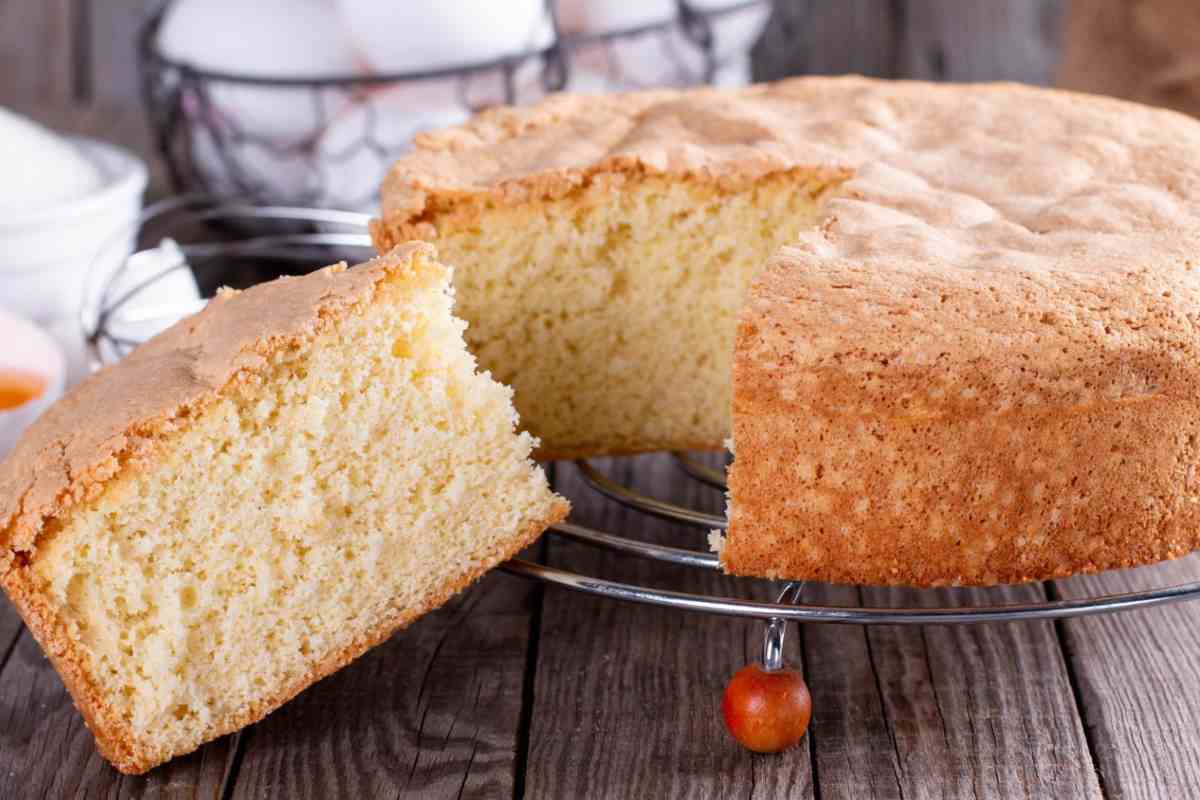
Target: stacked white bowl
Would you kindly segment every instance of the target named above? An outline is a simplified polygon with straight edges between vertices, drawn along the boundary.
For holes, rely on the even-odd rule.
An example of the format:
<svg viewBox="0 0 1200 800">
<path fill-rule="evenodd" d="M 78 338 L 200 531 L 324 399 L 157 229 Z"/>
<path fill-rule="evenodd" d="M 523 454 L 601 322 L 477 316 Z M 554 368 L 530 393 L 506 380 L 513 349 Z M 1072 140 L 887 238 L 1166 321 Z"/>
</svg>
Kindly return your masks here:
<svg viewBox="0 0 1200 800">
<path fill-rule="evenodd" d="M 0 459 L 12 448 L 21 432 L 62 394 L 65 381 L 65 366 L 60 346 L 41 329 L 24 319 L 0 310 Z"/>
<path fill-rule="evenodd" d="M 0 455 L 15 436 L 64 386 L 81 378 L 86 370 L 83 333 L 79 321 L 87 277 L 103 245 L 112 262 L 121 262 L 132 249 L 136 223 L 148 177 L 144 163 L 126 150 L 94 140 L 64 137 L 0 108 L 0 173 L 6 177 L 0 188 L 0 334 L 0 378 L 4 367 L 17 363 L 44 378 L 44 390 L 36 400 L 0 412 Z"/>
<path fill-rule="evenodd" d="M 101 248 L 114 263 L 121 261 L 132 251 L 136 223 L 147 182 L 147 170 L 143 162 L 127 150 L 92 139 L 62 137 L 25 119 L 0 109 L 0 172 L 6 176 L 0 196 L 0 306 L 49 330 L 67 353 L 69 383 L 82 376 L 82 333 L 79 318 L 87 276 Z M 105 247 L 116 236 L 125 241 Z"/>
</svg>

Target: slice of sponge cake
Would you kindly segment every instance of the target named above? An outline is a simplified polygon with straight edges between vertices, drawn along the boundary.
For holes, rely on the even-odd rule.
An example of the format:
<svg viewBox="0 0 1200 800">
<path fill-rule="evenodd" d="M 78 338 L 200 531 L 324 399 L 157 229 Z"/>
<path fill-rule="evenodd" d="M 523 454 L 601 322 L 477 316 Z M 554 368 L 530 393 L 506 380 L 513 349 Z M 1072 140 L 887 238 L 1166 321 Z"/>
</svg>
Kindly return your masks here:
<svg viewBox="0 0 1200 800">
<path fill-rule="evenodd" d="M 510 390 L 480 372 L 463 344 L 464 323 L 452 316 L 448 272 L 429 245 L 407 244 L 352 270 L 340 265 L 238 292 L 230 291 L 76 389 L 32 426 L 0 469 L 0 581 L 65 680 L 105 756 L 124 772 L 139 772 L 253 721 L 446 599 L 565 516 L 567 508 L 528 456 L 537 441 L 516 431 Z"/>
</svg>

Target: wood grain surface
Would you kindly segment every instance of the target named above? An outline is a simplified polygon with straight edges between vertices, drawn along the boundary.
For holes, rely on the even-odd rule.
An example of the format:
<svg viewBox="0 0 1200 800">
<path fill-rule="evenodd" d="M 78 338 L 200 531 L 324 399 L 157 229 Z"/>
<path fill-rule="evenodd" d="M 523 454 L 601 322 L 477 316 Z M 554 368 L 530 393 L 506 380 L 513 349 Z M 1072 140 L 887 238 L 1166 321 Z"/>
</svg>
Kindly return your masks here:
<svg viewBox="0 0 1200 800">
<path fill-rule="evenodd" d="M 76 0 L 0 0 L 0 104 L 6 105 L 18 99 L 34 99 L 44 103 L 66 104 L 80 99 L 77 93 L 79 63 L 77 59 L 80 18 Z"/>
<path fill-rule="evenodd" d="M 741 620 L 685 613 L 589 597 L 554 588 L 547 589 L 542 608 L 525 789 L 531 798 L 600 797 L 812 797 L 813 788 L 806 747 L 779 758 L 752 755 L 740 748 L 724 731 L 719 709 L 724 683 L 736 669 L 759 655 L 762 625 Z M 743 595 L 767 600 L 777 590 L 765 582 L 738 580 L 712 571 L 672 568 L 553 538 L 548 543 L 548 562 L 578 572 L 686 591 Z M 574 465 L 559 465 L 557 487 L 573 501 L 572 522 L 602 530 L 633 531 L 647 541 L 686 547 L 704 542 L 706 531 L 657 520 L 624 508 L 587 489 Z M 622 484 L 712 513 L 723 509 L 723 494 L 684 478 L 667 454 L 597 462 L 601 469 Z M 795 663 L 800 661 L 793 636 L 789 655 Z"/>
<path fill-rule="evenodd" d="M 809 625 L 803 635 L 815 710 L 813 733 L 821 797 L 855 798 L 1022 797 L 1093 798 L 1101 796 L 1052 623 L 998 625 L 836 627 Z M 1039 601 L 1043 599 L 1040 586 L 986 590 L 923 591 L 818 587 L 805 595 L 806 600 L 883 607 L 959 606 Z"/>
<path fill-rule="evenodd" d="M 1059 629 L 1105 793 L 1108 798 L 1200 798 L 1200 642 L 1200 605 L 1190 603 L 1062 622 Z M 1200 580 L 1200 556 L 1193 555 L 1177 561 L 1151 567 L 1075 578 L 1050 585 L 1051 595 L 1072 598 L 1125 592 Z"/>
<path fill-rule="evenodd" d="M 460 797 L 1049 798 L 1186 798 L 1200 796 L 1200 606 L 1184 605 L 1065 622 L 966 627 L 794 626 L 787 641 L 787 659 L 804 670 L 815 700 L 812 728 L 800 747 L 780 756 L 753 756 L 737 748 L 721 728 L 718 705 L 724 682 L 735 669 L 759 655 L 762 624 L 623 604 L 538 586 L 498 573 L 254 726 L 140 777 L 120 776 L 99 758 L 61 683 L 6 601 L 0 600 L 0 798 Z M 1000 78 L 1045 82 L 1053 71 L 1060 11 L 1054 0 L 782 0 L 756 54 L 756 73 L 764 79 L 799 72 L 843 72 L 965 80 Z M 0 0 L 0 101 L 59 129 L 104 137 L 142 152 L 155 167 L 157 193 L 166 191 L 136 100 L 136 78 L 127 34 L 153 0 Z M 841 604 L 953 603 L 1083 596 L 1200 578 L 1200 558 L 1158 567 L 994 591 L 923 593 L 827 586 L 806 586 L 805 601 Z M 679 589 L 766 598 L 775 592 L 770 585 L 624 558 L 548 537 L 538 555 L 576 571 Z M 574 521 L 680 545 L 701 543 L 704 533 L 626 511 L 586 490 L 574 465 L 561 464 L 555 484 L 576 502 Z M 603 468 L 622 481 L 667 498 L 719 512 L 722 496 L 683 477 L 665 455 L 609 462 Z"/>
</svg>

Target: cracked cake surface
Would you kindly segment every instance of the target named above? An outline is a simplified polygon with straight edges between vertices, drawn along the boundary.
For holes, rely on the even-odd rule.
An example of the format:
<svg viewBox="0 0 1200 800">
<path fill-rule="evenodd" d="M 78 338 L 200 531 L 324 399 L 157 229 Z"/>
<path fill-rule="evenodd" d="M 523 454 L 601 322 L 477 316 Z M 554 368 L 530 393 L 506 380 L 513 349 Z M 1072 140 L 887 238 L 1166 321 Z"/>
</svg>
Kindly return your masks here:
<svg viewBox="0 0 1200 800">
<path fill-rule="evenodd" d="M 1156 561 L 1196 548 L 1196 430 L 1200 297 L 1195 270 L 1200 214 L 1199 124 L 1181 115 L 1115 100 L 1008 84 L 944 85 L 848 78 L 798 78 L 737 90 L 652 91 L 605 98 L 555 97 L 532 109 L 496 109 L 454 130 L 428 135 L 388 175 L 374 239 L 382 246 L 410 232 L 449 242 L 448 257 L 469 273 L 476 266 L 463 230 L 488 233 L 502 223 L 525 222 L 553 253 L 558 232 L 542 223 L 560 213 L 579 215 L 655 186 L 685 187 L 709 216 L 751 192 L 761 213 L 694 236 L 670 254 L 695 272 L 716 274 L 740 251 L 755 251 L 729 298 L 705 304 L 702 292 L 659 295 L 646 307 L 672 324 L 640 328 L 666 341 L 677 336 L 709 362 L 731 354 L 720 370 L 692 373 L 683 347 L 654 362 L 653 347 L 636 376 L 608 373 L 608 415 L 619 417 L 627 398 L 637 414 L 693 416 L 704 424 L 651 432 L 629 422 L 563 448 L 572 455 L 719 444 L 731 431 L 737 454 L 731 473 L 730 530 L 720 547 L 730 572 L 840 581 L 921 584 L 1015 581 Z M 632 326 L 616 301 L 588 308 L 590 326 L 559 327 L 575 340 L 560 366 L 577 374 L 607 369 L 586 347 L 589 329 L 619 351 L 630 346 L 604 326 Z M 770 182 L 779 180 L 811 198 L 811 209 L 771 216 Z M 797 213 L 805 217 L 768 258 L 757 259 L 756 247 Z M 675 270 L 671 259 L 633 259 L 637 274 Z M 705 385 L 733 412 L 727 416 L 691 398 Z M 473 346 L 484 351 L 497 340 L 484 314 Z M 637 215 L 613 213 L 609 230 L 640 230 Z M 729 335 L 700 339 L 686 326 L 706 320 Z M 538 386 L 576 406 L 569 389 L 548 380 Z M 503 264 L 516 276 L 541 252 Z M 672 217 L 654 222 L 663 238 L 674 236 Z M 549 427 L 558 432 L 590 422 L 582 416 Z"/>
</svg>

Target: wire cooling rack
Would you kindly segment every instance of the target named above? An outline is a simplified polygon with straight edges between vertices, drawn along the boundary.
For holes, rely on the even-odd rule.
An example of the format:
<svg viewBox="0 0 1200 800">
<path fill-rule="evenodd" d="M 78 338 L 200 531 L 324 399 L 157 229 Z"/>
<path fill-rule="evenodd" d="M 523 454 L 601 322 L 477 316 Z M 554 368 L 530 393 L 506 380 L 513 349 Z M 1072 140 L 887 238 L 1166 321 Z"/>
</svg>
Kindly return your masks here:
<svg viewBox="0 0 1200 800">
<path fill-rule="evenodd" d="M 759 31 L 772 10 L 772 0 L 729 0 L 719 3 L 673 0 L 673 13 L 649 15 L 656 20 L 599 32 L 572 32 L 560 24 L 556 0 L 544 0 L 544 40 L 529 49 L 488 60 L 416 71 L 283 77 L 202 68 L 163 51 L 158 37 L 174 0 L 166 0 L 149 16 L 137 36 L 143 98 L 155 139 L 176 190 L 245 195 L 262 202 L 288 202 L 339 207 L 358 207 L 375 200 L 379 175 L 408 148 L 408 140 L 419 131 L 460 121 L 470 112 L 495 105 L 525 104 L 557 90 L 588 91 L 578 80 L 597 57 L 604 90 L 744 82 L 749 78 L 733 69 L 749 52 L 726 52 L 721 33 L 729 23 Z M 416 114 L 412 103 L 429 103 L 431 96 L 441 114 Z M 383 100 L 390 93 L 406 98 L 402 114 Z M 283 119 L 291 120 L 286 131 L 278 130 Z M 631 60 L 629 48 L 642 56 Z M 652 66 L 651 76 L 639 73 Z"/>
<path fill-rule="evenodd" d="M 138 224 L 143 242 L 153 232 L 166 237 L 152 247 L 136 252 L 107 274 L 93 274 L 81 320 L 94 369 L 115 362 L 146 337 L 204 306 L 191 276 L 207 286 L 254 282 L 285 271 L 279 265 L 304 264 L 304 270 L 342 258 L 361 259 L 371 251 L 363 214 L 297 207 L 264 206 L 187 196 L 150 206 Z M 1059 619 L 1134 609 L 1200 598 L 1200 582 L 1158 586 L 1137 591 L 1023 603 L 971 601 L 970 605 L 948 607 L 921 603 L 906 607 L 831 606 L 804 602 L 805 583 L 774 581 L 776 601 L 767 602 L 739 597 L 673 591 L 576 573 L 558 566 L 514 558 L 500 567 L 509 573 L 601 597 L 681 610 L 765 620 L 763 659 L 768 666 L 779 665 L 787 622 L 878 624 L 948 624 Z M 586 459 L 574 462 L 590 489 L 634 511 L 698 529 L 697 548 L 671 547 L 647 541 L 636 530 L 602 531 L 568 521 L 552 527 L 551 534 L 628 556 L 706 570 L 720 570 L 719 558 L 704 548 L 709 530 L 726 528 L 725 518 L 647 495 L 612 480 Z M 725 474 L 684 453 L 674 453 L 675 464 L 692 479 L 720 492 L 725 488 Z M 263 223 L 282 226 L 280 230 L 228 239 L 229 231 L 247 229 L 211 226 L 250 220 L 259 232 Z M 238 271 L 229 265 L 248 258 L 271 265 L 266 273 Z M 189 229 L 199 240 L 181 244 L 171 237 Z M 992 592 L 981 590 L 970 597 L 985 598 Z M 120 246 L 124 236 L 115 236 L 111 247 Z M 101 254 L 96 264 L 114 263 Z M 173 280 L 174 293 L 162 291 Z"/>
</svg>

